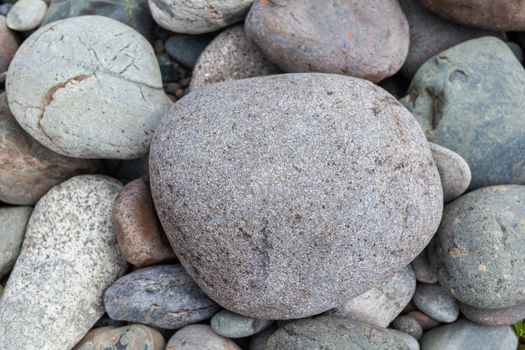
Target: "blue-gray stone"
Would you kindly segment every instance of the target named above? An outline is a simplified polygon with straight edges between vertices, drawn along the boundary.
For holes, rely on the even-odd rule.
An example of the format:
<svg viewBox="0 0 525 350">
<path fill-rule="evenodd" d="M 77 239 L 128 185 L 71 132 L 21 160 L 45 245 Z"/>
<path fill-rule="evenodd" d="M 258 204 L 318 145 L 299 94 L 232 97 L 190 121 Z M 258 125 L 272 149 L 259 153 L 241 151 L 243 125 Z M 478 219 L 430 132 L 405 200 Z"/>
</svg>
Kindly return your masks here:
<svg viewBox="0 0 525 350">
<path fill-rule="evenodd" d="M 466 320 L 460 320 L 454 323 L 438 327 L 426 332 L 420 342 L 421 350 L 513 350 L 517 348 L 518 340 L 510 326 L 485 326 L 470 322 Z"/>
<path fill-rule="evenodd" d="M 459 154 L 467 161 L 472 174 L 471 189 L 498 184 L 525 184 L 525 163 L 522 158 L 525 147 L 525 118 L 523 114 L 525 107 L 525 71 L 505 42 L 493 37 L 484 37 L 465 42 L 436 55 L 421 66 L 410 85 L 408 93 L 401 101 L 414 115 L 421 125 L 430 141 L 443 146 Z"/>
<path fill-rule="evenodd" d="M 437 321 L 449 323 L 456 321 L 459 315 L 459 308 L 453 296 L 445 289 L 438 284 L 434 284 L 418 283 L 412 300 L 418 309 Z"/>
<path fill-rule="evenodd" d="M 181 74 L 175 68 L 168 54 L 164 53 L 157 55 L 157 60 L 159 64 L 160 69 L 163 83 L 172 82 L 178 81 L 181 77 Z"/>
<path fill-rule="evenodd" d="M 117 280 L 105 293 L 104 300 L 106 311 L 111 318 L 131 322 L 136 322 L 168 329 L 177 329 L 206 319 L 212 316 L 219 308 L 217 304 L 207 297 L 184 270 L 180 264 L 149 267 L 135 271 Z"/>
<path fill-rule="evenodd" d="M 408 334 L 417 340 L 421 339 L 423 332 L 423 330 L 419 322 L 415 318 L 405 315 L 403 315 L 398 317 L 392 322 L 390 326 L 391 328 Z"/>
<path fill-rule="evenodd" d="M 165 47 L 166 52 L 176 61 L 189 68 L 193 68 L 198 58 L 202 52 L 215 36 L 215 34 L 192 35 L 184 34 L 175 34 L 166 40 Z"/>
<path fill-rule="evenodd" d="M 262 331 L 272 325 L 273 321 L 269 320 L 256 319 L 237 314 L 227 310 L 222 310 L 213 316 L 210 324 L 213 330 L 220 335 L 229 338 L 239 338 L 251 336 Z"/>
</svg>

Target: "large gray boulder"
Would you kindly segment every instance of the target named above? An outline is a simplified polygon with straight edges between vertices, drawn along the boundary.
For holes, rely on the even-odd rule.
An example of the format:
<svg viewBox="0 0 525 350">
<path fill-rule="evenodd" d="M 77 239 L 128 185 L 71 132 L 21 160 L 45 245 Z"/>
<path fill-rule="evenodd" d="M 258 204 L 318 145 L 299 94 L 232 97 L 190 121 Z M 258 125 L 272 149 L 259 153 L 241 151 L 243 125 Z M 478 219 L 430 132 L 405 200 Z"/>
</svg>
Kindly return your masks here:
<svg viewBox="0 0 525 350">
<path fill-rule="evenodd" d="M 415 119 L 387 92 L 367 81 L 338 75 L 318 74 L 289 74 L 218 83 L 200 88 L 178 101 L 163 120 L 151 147 L 150 170 L 152 193 L 159 217 L 177 255 L 188 272 L 210 297 L 229 310 L 252 318 L 275 319 L 299 318 L 329 310 L 348 298 L 359 295 L 408 264 L 426 245 L 439 225 L 443 200 L 440 180 L 427 142 Z"/>
</svg>

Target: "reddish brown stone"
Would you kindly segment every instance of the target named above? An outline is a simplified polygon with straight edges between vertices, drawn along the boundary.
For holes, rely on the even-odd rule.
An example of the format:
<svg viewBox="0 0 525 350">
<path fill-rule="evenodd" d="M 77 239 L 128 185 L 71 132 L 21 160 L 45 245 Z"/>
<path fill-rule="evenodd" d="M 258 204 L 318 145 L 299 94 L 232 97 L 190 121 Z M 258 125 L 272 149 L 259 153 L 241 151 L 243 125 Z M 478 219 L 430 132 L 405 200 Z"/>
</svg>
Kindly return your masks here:
<svg viewBox="0 0 525 350">
<path fill-rule="evenodd" d="M 7 27 L 6 22 L 6 17 L 0 15 L 0 48 L 1 46 L 0 55 L 0 72 L 4 72 L 8 70 L 7 69 L 18 48 L 18 41 L 15 36 L 13 32 Z"/>
<path fill-rule="evenodd" d="M 127 184 L 119 194 L 114 204 L 113 213 L 117 231 L 117 236 L 118 244 L 123 255 L 128 262 L 136 266 L 142 267 L 151 265 L 175 258 L 175 255 L 164 233 L 157 217 L 151 195 L 148 181 L 146 177 L 142 177 Z"/>
<path fill-rule="evenodd" d="M 418 311 L 412 311 L 407 314 L 407 315 L 415 319 L 419 322 L 421 326 L 424 331 L 437 327 L 441 323 L 426 315 L 425 313 Z"/>
</svg>

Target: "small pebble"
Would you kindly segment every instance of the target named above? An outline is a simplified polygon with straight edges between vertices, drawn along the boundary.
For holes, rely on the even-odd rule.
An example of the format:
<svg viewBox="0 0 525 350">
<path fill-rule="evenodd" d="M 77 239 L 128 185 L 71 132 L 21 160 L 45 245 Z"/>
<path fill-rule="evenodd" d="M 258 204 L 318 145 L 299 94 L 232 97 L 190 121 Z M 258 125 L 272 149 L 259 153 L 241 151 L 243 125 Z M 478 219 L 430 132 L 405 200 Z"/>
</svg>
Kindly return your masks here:
<svg viewBox="0 0 525 350">
<path fill-rule="evenodd" d="M 460 310 L 463 315 L 470 320 L 480 324 L 491 325 L 497 326 L 498 325 L 511 325 L 521 320 L 525 319 L 525 303 L 505 308 L 487 309 L 480 309 L 463 303 L 459 303 Z"/>
<path fill-rule="evenodd" d="M 17 31 L 28 31 L 37 28 L 42 22 L 46 14 L 47 8 L 46 2 L 42 0 L 18 0 L 10 10 L 7 15 L 7 26 L 11 29 Z"/>
<path fill-rule="evenodd" d="M 420 339 L 423 333 L 423 330 L 420 323 L 414 318 L 409 316 L 404 315 L 398 317 L 391 323 L 390 327 L 392 328 L 406 333 L 418 340 Z"/>
<path fill-rule="evenodd" d="M 443 190 L 444 202 L 447 203 L 457 198 L 467 190 L 471 181 L 471 171 L 466 161 L 458 154 L 444 147 L 430 142 L 430 146 L 435 163 L 439 172 Z"/>
<path fill-rule="evenodd" d="M 419 311 L 415 310 L 416 311 L 411 311 L 407 313 L 407 316 L 409 316 L 417 320 L 421 326 L 424 332 L 425 331 L 433 328 L 441 324 L 440 322 L 435 320 L 431 318 L 427 315 Z"/>
<path fill-rule="evenodd" d="M 432 269 L 428 261 L 426 248 L 412 261 L 411 265 L 415 273 L 417 281 L 430 284 L 437 283 L 438 279 L 435 273 Z"/>
<path fill-rule="evenodd" d="M 453 296 L 444 288 L 437 284 L 418 283 L 413 299 L 414 304 L 423 312 L 437 321 L 448 323 L 454 322 L 459 317 L 459 308 Z"/>
<path fill-rule="evenodd" d="M 168 342 L 165 350 L 242 350 L 236 343 L 229 339 L 221 336 L 215 333 L 210 326 L 201 324 L 196 324 L 187 326 L 177 331 Z"/>
<path fill-rule="evenodd" d="M 73 350 L 148 350 L 164 350 L 166 344 L 162 335 L 156 330 L 143 325 L 129 325 L 120 328 L 108 327 L 94 329 L 85 336 Z"/>
<path fill-rule="evenodd" d="M 236 338 L 249 337 L 262 331 L 272 325 L 273 321 L 269 320 L 254 319 L 231 312 L 227 310 L 222 310 L 213 316 L 210 323 L 213 330 L 220 335 L 229 338 Z"/>
</svg>

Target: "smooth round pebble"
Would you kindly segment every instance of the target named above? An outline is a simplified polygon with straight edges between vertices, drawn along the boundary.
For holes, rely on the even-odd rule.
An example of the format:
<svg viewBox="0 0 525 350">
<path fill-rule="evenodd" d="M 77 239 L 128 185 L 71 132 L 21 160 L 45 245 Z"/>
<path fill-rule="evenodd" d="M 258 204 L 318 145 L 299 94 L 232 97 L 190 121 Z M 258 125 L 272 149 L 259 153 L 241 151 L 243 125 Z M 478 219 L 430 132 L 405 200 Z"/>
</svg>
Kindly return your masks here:
<svg viewBox="0 0 525 350">
<path fill-rule="evenodd" d="M 1 46 L 0 55 L 0 72 L 4 72 L 8 70 L 9 65 L 15 54 L 19 46 L 18 41 L 14 34 L 7 26 L 6 21 L 6 17 L 0 15 L 0 48 Z"/>
<path fill-rule="evenodd" d="M 254 319 L 231 312 L 227 310 L 222 310 L 213 316 L 210 324 L 213 330 L 220 335 L 229 338 L 239 338 L 251 336 L 262 331 L 272 325 L 273 321 L 269 320 Z"/>
<path fill-rule="evenodd" d="M 113 206 L 113 217 L 115 222 L 118 245 L 125 259 L 130 263 L 136 266 L 141 267 L 157 264 L 176 257 L 164 233 L 156 214 L 149 187 L 149 181 L 144 176 L 127 184 L 118 195 Z"/>
<path fill-rule="evenodd" d="M 468 164 L 460 155 L 446 148 L 433 143 L 429 143 L 435 163 L 439 172 L 443 190 L 444 202 L 447 203 L 457 198 L 467 190 L 470 184 L 471 178 L 471 172 Z"/>
<path fill-rule="evenodd" d="M 42 22 L 46 14 L 47 8 L 47 3 L 42 0 L 18 0 L 11 9 L 7 15 L 7 26 L 11 29 L 17 31 L 28 31 L 37 28 Z"/>
<path fill-rule="evenodd" d="M 409 316 L 417 320 L 421 326 L 421 328 L 422 328 L 424 332 L 441 324 L 437 321 L 431 318 L 427 315 L 421 312 L 416 310 L 417 311 L 411 311 L 407 313 L 407 316 Z"/>
<path fill-rule="evenodd" d="M 339 307 L 335 309 L 335 314 L 342 317 L 355 319 L 378 327 L 382 327 L 386 328 L 402 311 L 406 305 L 410 302 L 416 288 L 416 280 L 413 270 L 409 267 L 405 267 L 399 272 L 380 283 L 379 285 L 356 297 L 346 301 Z"/>
<path fill-rule="evenodd" d="M 217 83 L 196 90 L 178 101 L 163 120 L 152 144 L 150 155 L 150 178 L 153 198 L 160 220 L 180 261 L 204 292 L 226 309 L 249 317 L 265 319 L 289 319 L 318 314 L 338 306 L 343 301 L 363 293 L 408 264 L 427 244 L 439 225 L 442 208 L 442 189 L 427 141 L 413 117 L 389 94 L 366 80 L 337 75 L 309 73 L 277 75 Z"/>
<path fill-rule="evenodd" d="M 236 343 L 229 339 L 216 334 L 209 325 L 190 325 L 183 328 L 176 332 L 169 341 L 165 350 L 242 350 Z"/>
<path fill-rule="evenodd" d="M 434 284 L 418 283 L 412 300 L 418 309 L 434 319 L 440 322 L 450 323 L 455 321 L 459 315 L 459 308 L 453 296 L 445 289 L 438 284 Z"/>
<path fill-rule="evenodd" d="M 410 335 L 418 341 L 422 337 L 423 331 L 420 323 L 414 318 L 406 315 L 403 315 L 398 317 L 391 323 L 390 327 L 399 331 L 404 332 Z"/>
<path fill-rule="evenodd" d="M 190 1 L 184 0 L 149 0 L 149 4 L 154 20 L 162 27 L 176 33 L 197 34 L 212 32 L 235 23 L 243 20 L 249 8 L 254 0 L 194 0 Z"/>
<path fill-rule="evenodd" d="M 149 144 L 158 123 L 171 103 L 163 91 L 160 71 L 152 47 L 144 37 L 131 28 L 117 21 L 102 16 L 82 16 L 56 21 L 41 28 L 24 41 L 17 52 L 8 72 L 6 86 L 9 106 L 20 125 L 42 145 L 62 155 L 79 158 L 96 158 L 129 159 L 140 157 L 148 151 Z"/>
<path fill-rule="evenodd" d="M 286 72 L 322 72 L 349 75 L 377 82 L 396 73 L 401 67 L 407 55 L 409 46 L 409 28 L 406 18 L 397 1 L 393 0 L 374 0 L 372 6 L 369 2 L 332 0 L 321 1 L 315 0 L 297 0 L 279 1 L 257 0 L 252 7 L 245 21 L 246 34 L 262 51 L 267 58 Z"/>
<path fill-rule="evenodd" d="M 411 262 L 411 266 L 415 274 L 417 281 L 430 284 L 437 283 L 438 279 L 435 273 L 432 269 L 428 261 L 427 250 L 425 249 Z"/>
<path fill-rule="evenodd" d="M 7 274 L 14 265 L 19 255 L 26 230 L 27 223 L 32 212 L 33 208 L 29 207 L 0 207 L 0 278 Z"/>
<path fill-rule="evenodd" d="M 474 322 L 481 324 L 498 326 L 496 325 L 511 325 L 521 320 L 525 320 L 525 304 L 521 304 L 505 308 L 491 309 L 481 309 L 462 303 L 458 303 L 461 312 L 465 317 Z"/>
<path fill-rule="evenodd" d="M 166 343 L 162 335 L 156 330 L 143 325 L 130 325 L 119 328 L 107 327 L 94 329 L 87 334 L 73 350 L 157 350 L 165 350 Z"/>
<path fill-rule="evenodd" d="M 107 289 L 104 296 L 104 305 L 109 316 L 113 319 L 141 323 L 167 329 L 177 329 L 209 318 L 219 310 L 218 305 L 206 296 L 188 275 L 180 264 L 174 265 L 161 265 L 144 268 L 123 276 Z"/>
<path fill-rule="evenodd" d="M 478 308 L 504 308 L 525 303 L 525 271 L 521 265 L 525 252 L 525 186 L 515 185 L 500 185 L 480 189 L 468 193 L 446 206 L 440 228 L 428 248 L 428 256 L 432 267 L 439 279 L 441 285 L 448 289 L 459 301 Z"/>
<path fill-rule="evenodd" d="M 280 72 L 279 68 L 267 60 L 263 55 L 259 48 L 247 39 L 243 25 L 237 25 L 225 30 L 220 34 L 207 46 L 199 57 L 194 68 L 190 84 L 190 90 L 194 90 L 202 86 L 222 81 L 243 79 L 248 78 L 276 74 Z"/>
</svg>

